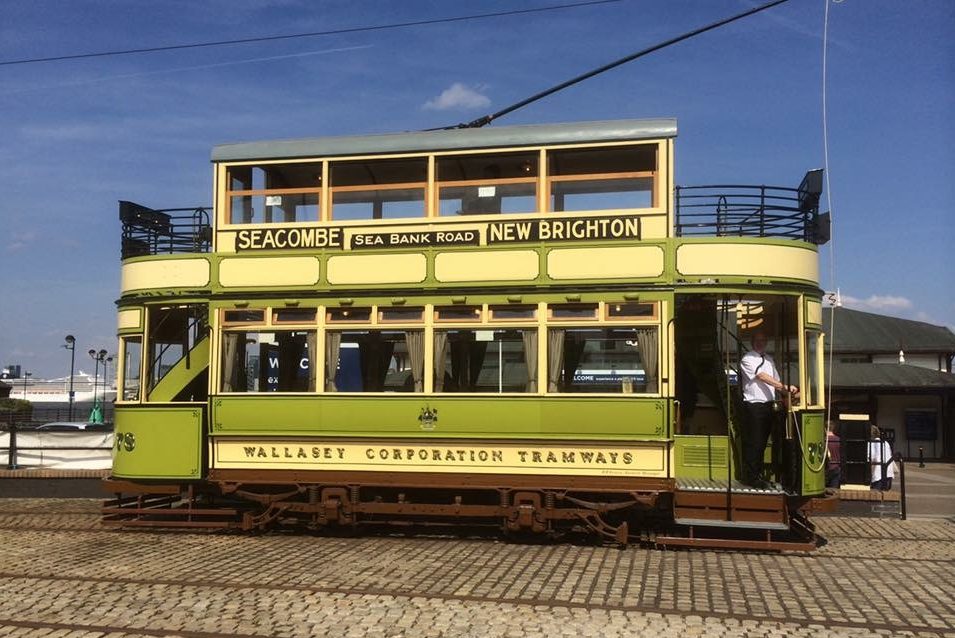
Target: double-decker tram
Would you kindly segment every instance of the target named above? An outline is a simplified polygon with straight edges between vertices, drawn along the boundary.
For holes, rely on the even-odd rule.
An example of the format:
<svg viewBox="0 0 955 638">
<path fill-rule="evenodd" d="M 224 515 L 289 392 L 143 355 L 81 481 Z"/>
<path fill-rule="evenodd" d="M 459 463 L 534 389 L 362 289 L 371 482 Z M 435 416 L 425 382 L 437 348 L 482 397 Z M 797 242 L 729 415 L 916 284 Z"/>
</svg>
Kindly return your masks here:
<svg viewBox="0 0 955 638">
<path fill-rule="evenodd" d="M 797 188 L 732 186 L 674 187 L 674 119 L 654 119 L 502 127 L 232 144 L 213 149 L 214 208 L 159 210 L 121 201 L 123 232 L 122 291 L 118 306 L 120 344 L 115 456 L 103 521 L 124 526 L 265 528 L 288 523 L 306 528 L 451 523 L 551 534 L 582 528 L 622 543 L 810 549 L 816 541 L 807 515 L 824 495 L 825 424 L 823 414 L 821 304 L 816 246 L 824 239 L 818 209 L 822 173 L 811 170 Z M 796 386 L 801 392 L 775 396 L 770 442 L 748 473 L 744 451 L 753 448 L 739 365 L 756 335 L 767 343 L 761 357 L 773 360 L 780 387 Z"/>
</svg>

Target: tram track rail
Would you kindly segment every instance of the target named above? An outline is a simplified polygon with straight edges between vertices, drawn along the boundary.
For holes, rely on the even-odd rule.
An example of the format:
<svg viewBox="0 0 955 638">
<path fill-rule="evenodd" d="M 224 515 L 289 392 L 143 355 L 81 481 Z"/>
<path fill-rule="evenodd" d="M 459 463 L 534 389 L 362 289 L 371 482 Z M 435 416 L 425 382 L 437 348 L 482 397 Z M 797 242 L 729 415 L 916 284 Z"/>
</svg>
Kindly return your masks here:
<svg viewBox="0 0 955 638">
<path fill-rule="evenodd" d="M 854 629 L 876 632 L 882 631 L 927 634 L 951 631 L 950 627 L 938 627 L 924 622 L 919 625 L 849 620 L 806 618 L 789 615 L 755 614 L 688 609 L 672 606 L 639 604 L 635 605 L 604 603 L 580 603 L 572 601 L 525 597 L 503 599 L 499 597 L 431 592 L 402 592 L 384 588 L 303 585 L 290 584 L 256 584 L 209 580 L 161 579 L 143 579 L 120 577 L 88 577 L 49 575 L 25 575 L 0 572 L 0 579 L 13 578 L 41 581 L 92 583 L 143 586 L 147 587 L 160 585 L 188 588 L 276 592 L 299 592 L 307 594 L 388 597 L 408 600 L 424 598 L 441 601 L 569 609 L 648 613 L 680 616 L 693 615 L 711 619 L 781 623 L 800 627 L 821 626 Z M 134 626 L 109 626 L 79 623 L 61 623 L 0 618 L 0 626 L 78 630 L 164 636 L 172 634 L 186 638 L 218 638 L 226 636 L 240 638 L 274 638 L 274 634 L 195 631 L 176 629 L 157 629 Z"/>
</svg>

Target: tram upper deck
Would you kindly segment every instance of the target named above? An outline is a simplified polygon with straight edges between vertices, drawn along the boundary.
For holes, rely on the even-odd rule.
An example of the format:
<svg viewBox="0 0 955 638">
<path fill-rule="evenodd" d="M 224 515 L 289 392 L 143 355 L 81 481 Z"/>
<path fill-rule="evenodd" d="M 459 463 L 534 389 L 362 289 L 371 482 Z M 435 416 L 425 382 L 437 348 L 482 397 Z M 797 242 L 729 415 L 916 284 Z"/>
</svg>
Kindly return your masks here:
<svg viewBox="0 0 955 638">
<path fill-rule="evenodd" d="M 815 287 L 818 281 L 818 260 L 820 171 L 810 171 L 796 189 L 758 186 L 674 187 L 673 150 L 677 129 L 673 118 L 448 130 L 221 145 L 214 149 L 215 209 L 152 210 L 129 202 L 121 203 L 124 261 L 122 283 L 123 298 L 202 292 L 326 290 L 533 288 L 586 284 L 755 284 L 777 282 Z"/>
</svg>

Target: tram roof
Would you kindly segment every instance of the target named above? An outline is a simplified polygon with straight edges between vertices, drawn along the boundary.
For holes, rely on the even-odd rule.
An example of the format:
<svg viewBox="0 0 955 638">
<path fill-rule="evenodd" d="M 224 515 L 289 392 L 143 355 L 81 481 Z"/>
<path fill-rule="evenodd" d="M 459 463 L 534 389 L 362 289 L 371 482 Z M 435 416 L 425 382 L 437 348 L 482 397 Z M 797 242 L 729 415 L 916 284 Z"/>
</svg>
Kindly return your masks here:
<svg viewBox="0 0 955 638">
<path fill-rule="evenodd" d="M 466 128 L 355 136 L 345 136 L 276 140 L 216 145 L 212 150 L 212 161 L 232 161 L 404 153 L 474 149 L 499 147 L 589 143 L 668 138 L 677 136 L 676 118 L 654 119 L 636 119 L 475 128 Z"/>
</svg>

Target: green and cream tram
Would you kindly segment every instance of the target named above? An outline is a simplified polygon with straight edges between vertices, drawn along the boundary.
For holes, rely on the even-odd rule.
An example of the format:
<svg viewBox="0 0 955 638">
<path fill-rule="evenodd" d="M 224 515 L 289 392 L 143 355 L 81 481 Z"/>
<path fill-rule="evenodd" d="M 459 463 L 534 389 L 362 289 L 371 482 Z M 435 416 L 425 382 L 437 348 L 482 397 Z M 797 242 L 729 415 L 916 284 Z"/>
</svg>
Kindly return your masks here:
<svg viewBox="0 0 955 638">
<path fill-rule="evenodd" d="M 219 145 L 213 150 L 214 208 L 158 210 L 123 201 L 122 291 L 118 306 L 120 361 L 115 454 L 104 521 L 121 525 L 260 527 L 288 522 L 310 527 L 441 521 L 547 533 L 584 527 L 622 542 L 637 538 L 666 545 L 695 544 L 809 548 L 814 540 L 807 514 L 824 494 L 821 298 L 818 275 L 820 172 L 811 170 L 797 188 L 729 186 L 674 187 L 675 120 L 658 119 L 519 126 Z M 754 331 L 763 331 L 784 382 L 803 388 L 797 399 L 781 407 L 775 434 L 764 458 L 766 482 L 755 488 L 738 481 L 744 425 L 736 367 Z"/>
</svg>

